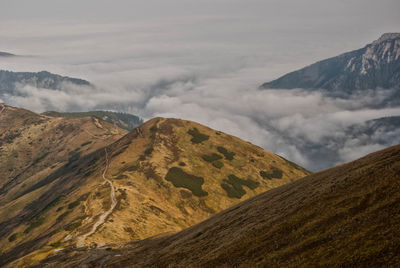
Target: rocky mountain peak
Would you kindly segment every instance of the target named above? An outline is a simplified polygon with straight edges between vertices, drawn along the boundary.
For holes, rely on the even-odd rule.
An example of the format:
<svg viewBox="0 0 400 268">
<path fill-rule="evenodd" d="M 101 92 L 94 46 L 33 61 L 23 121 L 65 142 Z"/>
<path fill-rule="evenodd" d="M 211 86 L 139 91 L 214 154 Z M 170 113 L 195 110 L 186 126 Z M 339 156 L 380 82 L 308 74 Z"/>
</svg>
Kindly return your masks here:
<svg viewBox="0 0 400 268">
<path fill-rule="evenodd" d="M 373 42 L 373 43 L 378 44 L 383 42 L 388 41 L 399 39 L 400 39 L 400 33 L 384 33 L 381 37 Z"/>
<path fill-rule="evenodd" d="M 261 88 L 276 88 L 287 89 L 300 88 L 318 90 L 322 89 L 337 92 L 346 93 L 350 93 L 354 91 L 382 88 L 400 88 L 400 75 L 399 71 L 400 65 L 400 33 L 385 33 L 380 38 L 360 49 L 345 53 L 335 57 L 320 61 L 304 68 L 285 75 L 273 81 L 263 84 Z"/>
</svg>

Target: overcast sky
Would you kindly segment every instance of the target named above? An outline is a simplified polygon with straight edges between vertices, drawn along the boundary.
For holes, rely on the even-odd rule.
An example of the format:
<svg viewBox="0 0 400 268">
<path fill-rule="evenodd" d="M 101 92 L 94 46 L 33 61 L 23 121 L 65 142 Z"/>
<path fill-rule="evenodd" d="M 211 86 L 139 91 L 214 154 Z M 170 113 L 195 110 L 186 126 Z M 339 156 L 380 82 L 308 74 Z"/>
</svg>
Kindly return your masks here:
<svg viewBox="0 0 400 268">
<path fill-rule="evenodd" d="M 25 87 L 19 89 L 25 97 L 7 99 L 11 104 L 24 107 L 39 112 L 49 109 L 68 110 L 85 110 L 99 108 L 118 109 L 137 114 L 147 119 L 156 116 L 178 117 L 197 121 L 246 139 L 308 167 L 312 169 L 311 160 L 293 144 L 287 144 L 265 126 L 270 125 L 317 142 L 327 135 L 340 133 L 342 127 L 381 116 L 400 114 L 399 110 L 370 110 L 362 106 L 374 99 L 367 94 L 346 103 L 326 98 L 319 94 L 291 93 L 280 91 L 260 92 L 256 89 L 260 84 L 319 60 L 362 47 L 376 39 L 384 32 L 400 32 L 400 0 L 290 0 L 126 0 L 122 1 L 98 0 L 0 0 L 0 50 L 29 57 L 5 58 L 0 60 L 0 69 L 19 71 L 47 71 L 89 80 L 97 86 L 95 91 L 78 88 L 70 88 L 62 92 Z M 343 155 L 341 161 L 347 161 L 379 147 L 372 145 L 367 148 L 359 148 L 359 154 L 355 155 L 353 150 Z M 345 119 L 349 110 L 355 113 L 352 120 Z"/>
</svg>

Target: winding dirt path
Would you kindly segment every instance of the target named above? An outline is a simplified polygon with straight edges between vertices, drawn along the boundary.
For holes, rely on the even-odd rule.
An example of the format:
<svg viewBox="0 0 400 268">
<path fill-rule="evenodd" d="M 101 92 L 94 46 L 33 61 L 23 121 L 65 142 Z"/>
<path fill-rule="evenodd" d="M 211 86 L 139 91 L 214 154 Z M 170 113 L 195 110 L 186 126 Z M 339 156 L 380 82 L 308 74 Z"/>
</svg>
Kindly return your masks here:
<svg viewBox="0 0 400 268">
<path fill-rule="evenodd" d="M 95 233 L 98 227 L 105 222 L 106 218 L 112 213 L 114 209 L 117 204 L 116 194 L 115 192 L 115 188 L 111 180 L 107 179 L 106 177 L 106 173 L 108 169 L 109 165 L 108 154 L 107 150 L 105 147 L 106 165 L 102 175 L 103 179 L 110 185 L 111 190 L 110 195 L 112 203 L 110 208 L 105 213 L 101 214 L 98 220 L 92 227 L 91 231 L 85 234 L 78 237 L 77 240 L 77 245 L 78 247 L 82 247 L 86 246 L 85 239 L 94 233 Z"/>
</svg>

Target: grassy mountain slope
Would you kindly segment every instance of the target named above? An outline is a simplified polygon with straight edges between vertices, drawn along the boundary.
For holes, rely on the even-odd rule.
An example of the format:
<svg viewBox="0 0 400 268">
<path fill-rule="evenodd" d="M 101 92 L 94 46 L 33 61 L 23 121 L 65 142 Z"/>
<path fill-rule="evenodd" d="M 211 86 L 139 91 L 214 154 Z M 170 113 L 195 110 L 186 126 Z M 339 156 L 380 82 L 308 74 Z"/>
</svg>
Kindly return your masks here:
<svg viewBox="0 0 400 268">
<path fill-rule="evenodd" d="M 269 267 L 399 267 L 400 260 L 400 145 L 368 155 L 361 159 L 320 172 L 275 189 L 268 191 L 234 206 L 201 223 L 176 234 L 166 237 L 147 239 L 142 241 L 129 243 L 122 247 L 112 246 L 105 248 L 77 252 L 72 248 L 67 248 L 43 261 L 41 265 L 46 264 L 50 267 L 77 266 L 84 263 L 87 267 L 132 267 L 254 267 L 258 266 Z"/>
<path fill-rule="evenodd" d="M 55 194 L 60 193 L 76 186 L 72 184 L 78 176 L 63 184 L 60 180 L 61 174 L 66 174 L 76 169 L 76 163 L 78 159 L 87 157 L 106 145 L 114 142 L 124 135 L 126 131 L 108 123 L 92 117 L 74 119 L 60 118 L 54 118 L 36 114 L 29 111 L 0 104 L 0 248 L 1 252 L 10 250 L 42 234 L 40 228 L 35 230 L 44 220 L 40 217 L 36 217 L 49 203 Z M 25 251 L 20 247 L 20 253 Z"/>
<path fill-rule="evenodd" d="M 42 114 L 55 117 L 62 117 L 77 118 L 93 116 L 115 125 L 126 130 L 131 130 L 142 124 L 143 120 L 137 116 L 125 113 L 105 111 L 100 111 L 78 112 L 66 112 L 64 113 L 52 111 L 49 111 Z"/>
<path fill-rule="evenodd" d="M 236 138 L 193 122 L 174 119 L 155 118 L 132 131 L 114 143 L 75 162 L 73 168 L 62 167 L 57 174 L 49 174 L 50 178 L 57 177 L 53 184 L 58 190 L 42 197 L 41 207 L 35 207 L 36 214 L 26 207 L 15 218 L 25 217 L 21 224 L 9 230 L 4 241 L 0 260 L 3 264 L 34 251 L 19 262 L 22 266 L 36 262 L 58 249 L 70 246 L 81 247 L 131 241 L 179 231 L 193 225 L 230 206 L 267 190 L 284 184 L 309 174 L 306 170 L 276 155 Z M 22 233 L 33 224 L 35 227 L 37 219 L 42 219 L 39 225 L 31 230 L 36 239 L 34 245 L 23 240 Z M 13 233 L 17 233 L 17 240 L 9 242 Z M 110 194 L 115 190 L 115 198 Z M 30 250 L 26 250 L 27 245 L 31 246 Z M 60 185 L 66 190 L 60 191 Z M 69 186 L 73 179 L 73 187 Z"/>
</svg>

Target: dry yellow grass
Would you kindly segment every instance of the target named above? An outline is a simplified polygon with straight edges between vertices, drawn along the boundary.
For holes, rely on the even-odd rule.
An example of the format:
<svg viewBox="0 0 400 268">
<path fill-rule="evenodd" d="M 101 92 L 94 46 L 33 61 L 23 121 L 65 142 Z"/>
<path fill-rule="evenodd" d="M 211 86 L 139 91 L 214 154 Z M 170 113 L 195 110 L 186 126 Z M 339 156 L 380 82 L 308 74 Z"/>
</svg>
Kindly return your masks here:
<svg viewBox="0 0 400 268">
<path fill-rule="evenodd" d="M 81 265 L 88 267 L 163 267 L 400 267 L 400 145 L 367 156 L 356 161 L 323 171 L 258 195 L 221 212 L 207 220 L 173 235 L 128 243 L 124 245 L 90 250 L 78 251 L 71 247 L 61 253 L 50 256 L 33 267 L 77 267 Z"/>
<path fill-rule="evenodd" d="M 31 191 L 25 192 L 17 186 L 10 187 L 11 191 L 23 194 L 15 204 L 10 205 L 11 196 L 0 196 L 0 202 L 4 201 L 4 210 L 19 208 L 9 218 L 0 224 L 6 227 L 1 234 L 0 247 L 3 253 L 0 257 L 0 263 L 7 263 L 34 251 L 30 256 L 19 261 L 25 264 L 39 261 L 41 256 L 45 256 L 41 250 L 51 244 L 56 245 L 54 249 L 67 247 L 76 244 L 78 238 L 89 231 L 102 214 L 111 207 L 110 187 L 102 177 L 106 162 L 103 146 L 109 144 L 107 148 L 109 164 L 105 175 L 116 188 L 117 206 L 96 231 L 85 239 L 85 244 L 99 246 L 110 243 L 118 243 L 158 236 L 164 233 L 173 233 L 193 225 L 230 206 L 265 191 L 297 179 L 309 174 L 306 170 L 252 144 L 193 122 L 175 119 L 154 118 L 118 140 L 120 136 L 106 124 L 90 118 L 71 119 L 49 118 L 41 117 L 48 128 L 66 122 L 80 122 L 77 131 L 67 132 L 59 131 L 58 145 L 48 148 L 52 159 L 58 159 L 60 149 L 71 159 L 64 162 L 60 159 L 54 171 L 44 166 L 36 167 L 43 173 L 39 176 L 27 175 L 22 180 Z M 223 166 L 219 169 L 202 157 L 212 153 L 221 153 Z M 178 168 L 188 177 L 167 179 L 167 174 L 173 168 Z M 260 174 L 260 170 L 272 175 L 274 169 L 280 169 L 279 176 L 272 178 L 263 178 Z M 81 136 L 90 137 L 91 145 L 80 146 L 87 141 L 74 139 Z M 228 156 L 232 152 L 234 156 L 232 160 L 218 151 L 218 147 L 224 147 Z M 201 186 L 192 183 L 194 176 L 202 179 Z M 17 239 L 10 244 L 9 238 L 14 232 L 18 233 Z M 87 151 L 79 149 L 80 155 L 75 159 L 77 147 L 91 149 Z M 236 181 L 227 181 L 230 175 L 238 176 Z M 225 183 L 230 187 L 228 191 L 221 186 Z M 71 203 L 77 203 L 76 207 L 68 208 Z M 199 134 L 190 134 L 196 128 Z M 234 198 L 227 193 L 234 191 Z M 52 137 L 50 132 L 46 137 Z M 45 147 L 40 147 L 43 153 Z M 178 184 L 185 183 L 183 187 Z"/>
</svg>

